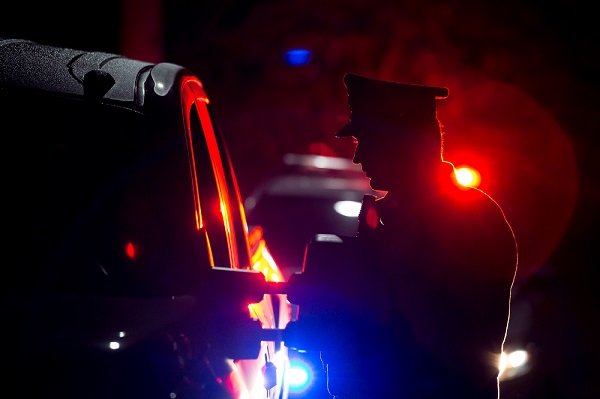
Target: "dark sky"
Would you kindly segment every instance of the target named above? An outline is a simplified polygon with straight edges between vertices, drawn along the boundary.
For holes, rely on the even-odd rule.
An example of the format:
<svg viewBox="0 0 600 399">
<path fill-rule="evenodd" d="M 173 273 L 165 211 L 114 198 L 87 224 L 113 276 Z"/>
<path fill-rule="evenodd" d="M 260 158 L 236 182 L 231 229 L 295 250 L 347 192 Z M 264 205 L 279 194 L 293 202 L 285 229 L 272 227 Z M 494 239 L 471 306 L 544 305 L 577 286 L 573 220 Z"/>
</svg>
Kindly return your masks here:
<svg viewBox="0 0 600 399">
<path fill-rule="evenodd" d="M 449 87 L 451 96 L 438 109 L 447 134 L 449 160 L 476 164 L 490 173 L 489 190 L 500 199 L 513 217 L 522 242 L 525 265 L 535 270 L 542 266 L 559 275 L 570 326 L 560 325 L 561 332 L 580 342 L 574 356 L 584 374 L 598 370 L 590 364 L 600 355 L 595 337 L 600 337 L 598 289 L 600 201 L 599 132 L 597 121 L 600 65 L 596 15 L 588 1 L 459 1 L 373 0 L 237 1 L 215 0 L 130 1 L 78 2 L 67 0 L 52 2 L 22 2 L 6 8 L 0 17 L 0 36 L 26 38 L 52 45 L 120 53 L 150 61 L 168 61 L 187 66 L 203 80 L 229 143 L 244 196 L 269 172 L 277 168 L 285 152 L 307 152 L 312 143 L 324 143 L 332 154 L 352 156 L 351 144 L 331 138 L 347 119 L 346 96 L 342 81 L 344 73 L 353 72 L 383 79 Z M 298 67 L 286 65 L 282 57 L 286 50 L 299 47 L 312 50 L 311 63 Z M 565 320 L 560 315 L 550 328 Z"/>
</svg>

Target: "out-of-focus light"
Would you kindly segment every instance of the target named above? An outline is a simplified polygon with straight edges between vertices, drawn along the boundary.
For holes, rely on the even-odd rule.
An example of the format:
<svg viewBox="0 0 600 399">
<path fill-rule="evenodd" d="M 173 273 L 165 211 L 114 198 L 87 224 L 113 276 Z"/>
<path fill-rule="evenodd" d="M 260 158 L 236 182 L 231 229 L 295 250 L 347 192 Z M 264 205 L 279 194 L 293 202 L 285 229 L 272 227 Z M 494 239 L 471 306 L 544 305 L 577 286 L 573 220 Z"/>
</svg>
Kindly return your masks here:
<svg viewBox="0 0 600 399">
<path fill-rule="evenodd" d="M 288 361 L 288 356 L 287 351 L 279 350 L 275 353 L 275 356 L 271 359 L 276 366 L 280 369 L 283 368 L 284 364 Z"/>
<path fill-rule="evenodd" d="M 458 183 L 463 186 L 468 187 L 476 187 L 480 184 L 481 180 L 480 175 L 478 171 L 470 167 L 466 166 L 461 166 L 456 168 L 455 173 L 456 178 Z"/>
<path fill-rule="evenodd" d="M 334 210 L 338 213 L 344 216 L 349 217 L 355 217 L 359 216 L 360 211 L 361 207 L 361 203 L 356 201 L 339 201 L 334 204 Z"/>
<path fill-rule="evenodd" d="M 264 398 L 265 396 L 264 387 L 262 390 L 262 395 L 258 396 L 253 392 L 251 391 L 252 387 L 247 386 L 244 379 L 242 370 L 240 369 L 241 365 L 239 361 L 235 361 L 228 359 L 226 363 L 230 366 L 230 372 L 223 378 L 216 377 L 216 381 L 223 384 L 227 391 L 236 393 L 235 397 L 242 399 L 253 399 Z M 260 372 L 254 373 L 253 380 L 257 381 L 259 380 Z"/>
<path fill-rule="evenodd" d="M 111 341 L 109 344 L 109 348 L 113 350 L 116 350 L 120 348 L 120 346 L 119 342 L 115 341 Z"/>
<path fill-rule="evenodd" d="M 262 227 L 256 226 L 249 235 L 249 242 L 251 249 L 251 255 L 252 269 L 259 271 L 263 274 L 268 281 L 280 282 L 284 281 L 284 277 L 272 256 L 262 235 Z"/>
<path fill-rule="evenodd" d="M 252 381 L 248 398 L 257 398 L 255 399 L 262 398 L 266 398 L 265 381 L 264 377 L 262 373 L 255 373 Z"/>
<path fill-rule="evenodd" d="M 136 255 L 135 250 L 135 248 L 132 242 L 128 242 L 126 245 L 125 251 L 127 256 L 131 259 L 134 259 Z"/>
<path fill-rule="evenodd" d="M 517 350 L 508 354 L 507 359 L 507 363 L 508 367 L 519 367 L 523 365 L 527 362 L 528 356 L 527 352 L 524 350 Z"/>
<path fill-rule="evenodd" d="M 307 382 L 309 378 L 308 373 L 304 368 L 295 367 L 290 369 L 288 372 L 288 381 L 291 385 L 296 386 L 304 386 Z"/>
<path fill-rule="evenodd" d="M 283 160 L 284 164 L 291 166 L 300 166 L 304 168 L 332 169 L 337 170 L 343 170 L 361 172 L 361 166 L 354 164 L 351 159 L 313 154 L 299 154 L 289 153 L 284 155 Z"/>
<path fill-rule="evenodd" d="M 321 156 L 316 156 L 314 159 L 314 163 L 315 167 L 320 168 L 328 168 L 328 166 L 331 162 L 327 157 Z"/>
<path fill-rule="evenodd" d="M 503 352 L 500 357 L 499 364 L 499 376 L 500 380 L 504 380 L 508 379 L 524 374 L 528 371 L 528 364 L 529 356 L 527 350 L 516 350 L 511 352 Z"/>
<path fill-rule="evenodd" d="M 251 318 L 255 320 L 257 320 L 259 319 L 259 315 L 257 309 L 256 310 L 257 304 L 248 304 L 248 308 L 250 315 Z"/>
<path fill-rule="evenodd" d="M 306 391 L 310 387 L 312 383 L 313 377 L 313 371 L 310 365 L 298 359 L 295 359 L 290 362 L 290 366 L 286 374 L 286 376 L 289 386 L 290 392 L 299 393 Z"/>
<path fill-rule="evenodd" d="M 289 65 L 293 66 L 297 66 L 306 65 L 310 61 L 311 53 L 308 49 L 290 49 L 285 54 L 285 62 Z"/>
<path fill-rule="evenodd" d="M 500 354 L 499 364 L 498 366 L 500 374 L 501 374 L 506 370 L 507 366 L 507 354 L 504 352 L 502 352 L 501 356 Z"/>
</svg>

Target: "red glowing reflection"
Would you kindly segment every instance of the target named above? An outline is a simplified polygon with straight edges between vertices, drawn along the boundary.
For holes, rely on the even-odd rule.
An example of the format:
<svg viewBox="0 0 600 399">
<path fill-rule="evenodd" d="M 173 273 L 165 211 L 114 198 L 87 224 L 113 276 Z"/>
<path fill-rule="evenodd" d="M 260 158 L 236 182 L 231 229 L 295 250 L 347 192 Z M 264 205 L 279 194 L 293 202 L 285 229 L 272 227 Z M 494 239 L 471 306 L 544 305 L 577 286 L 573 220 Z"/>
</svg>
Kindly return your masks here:
<svg viewBox="0 0 600 399">
<path fill-rule="evenodd" d="M 525 277 L 543 265 L 557 246 L 571 218 L 576 201 L 579 183 L 573 146 L 568 136 L 551 113 L 533 98 L 515 87 L 501 82 L 487 80 L 479 82 L 456 81 L 450 88 L 450 97 L 438 105 L 438 117 L 444 122 L 444 159 L 457 165 L 466 165 L 478 171 L 483 178 L 477 188 L 489 194 L 501 205 L 512 225 L 520 247 L 520 277 Z"/>
</svg>

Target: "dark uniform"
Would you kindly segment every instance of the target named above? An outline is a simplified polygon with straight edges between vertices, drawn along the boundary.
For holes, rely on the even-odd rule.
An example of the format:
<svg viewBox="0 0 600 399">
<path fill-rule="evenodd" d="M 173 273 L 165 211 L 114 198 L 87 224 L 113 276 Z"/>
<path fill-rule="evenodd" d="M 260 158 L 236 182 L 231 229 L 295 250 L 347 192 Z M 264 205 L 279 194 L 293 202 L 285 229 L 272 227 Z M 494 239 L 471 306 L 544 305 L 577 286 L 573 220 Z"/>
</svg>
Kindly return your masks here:
<svg viewBox="0 0 600 399">
<path fill-rule="evenodd" d="M 347 75 L 344 80 L 348 91 L 351 121 L 337 133 L 337 137 L 354 137 L 357 143 L 354 162 L 361 164 L 374 189 L 388 192 L 383 198 L 365 197 L 360 217 L 359 231 L 352 246 L 363 266 L 377 282 L 366 296 L 377 296 L 385 311 L 375 324 L 379 332 L 366 334 L 363 338 L 378 339 L 380 344 L 362 358 L 363 363 L 357 366 L 351 350 L 346 353 L 324 353 L 337 374 L 329 377 L 343 379 L 345 365 L 348 374 L 379 376 L 367 390 L 358 385 L 331 393 L 343 398 L 387 395 L 403 398 L 497 398 L 497 380 L 499 359 L 508 322 L 510 292 L 517 264 L 516 243 L 510 227 L 497 203 L 479 189 L 459 187 L 454 179 L 453 166 L 441 159 L 441 131 L 436 112 L 436 98 L 445 98 L 449 92 L 443 88 L 403 84 Z M 356 318 L 355 328 L 364 328 L 365 320 Z"/>
</svg>

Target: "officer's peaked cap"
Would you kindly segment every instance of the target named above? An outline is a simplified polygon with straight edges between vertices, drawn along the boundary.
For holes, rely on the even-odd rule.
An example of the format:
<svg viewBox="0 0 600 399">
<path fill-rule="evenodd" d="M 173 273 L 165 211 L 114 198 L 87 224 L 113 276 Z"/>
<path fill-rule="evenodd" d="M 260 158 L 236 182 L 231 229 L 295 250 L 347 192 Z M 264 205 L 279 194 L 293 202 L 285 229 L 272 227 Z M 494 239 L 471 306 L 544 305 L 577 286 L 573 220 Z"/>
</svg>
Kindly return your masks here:
<svg viewBox="0 0 600 399">
<path fill-rule="evenodd" d="M 348 97 L 348 103 L 350 107 L 350 122 L 334 135 L 338 137 L 345 137 L 354 136 L 356 132 L 356 126 L 353 122 L 363 120 L 368 122 L 373 119 L 382 118 L 393 121 L 406 122 L 413 120 L 424 120 L 436 117 L 436 99 L 446 98 L 448 94 L 448 88 L 384 81 L 353 74 L 347 74 L 344 78 L 344 83 L 347 89 Z"/>
</svg>

